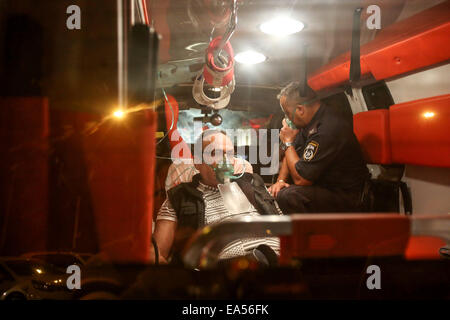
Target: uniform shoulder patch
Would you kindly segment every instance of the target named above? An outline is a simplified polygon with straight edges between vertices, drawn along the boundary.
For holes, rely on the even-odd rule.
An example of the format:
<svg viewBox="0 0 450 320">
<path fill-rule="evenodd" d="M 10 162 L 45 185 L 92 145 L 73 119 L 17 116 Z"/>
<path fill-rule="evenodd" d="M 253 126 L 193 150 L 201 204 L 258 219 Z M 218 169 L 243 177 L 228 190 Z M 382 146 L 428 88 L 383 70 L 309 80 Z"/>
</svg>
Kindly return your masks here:
<svg viewBox="0 0 450 320">
<path fill-rule="evenodd" d="M 303 160 L 306 161 L 310 161 L 313 159 L 317 152 L 319 145 L 316 141 L 312 141 L 310 142 L 309 142 L 304 151 L 303 156 Z"/>
</svg>

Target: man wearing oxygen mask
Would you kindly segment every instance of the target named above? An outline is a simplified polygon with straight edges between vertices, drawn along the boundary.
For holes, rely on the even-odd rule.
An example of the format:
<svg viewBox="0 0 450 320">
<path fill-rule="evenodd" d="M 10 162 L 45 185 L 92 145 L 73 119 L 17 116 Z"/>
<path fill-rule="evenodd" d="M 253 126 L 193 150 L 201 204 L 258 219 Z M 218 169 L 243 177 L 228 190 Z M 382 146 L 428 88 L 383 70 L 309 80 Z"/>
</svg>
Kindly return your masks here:
<svg viewBox="0 0 450 320">
<path fill-rule="evenodd" d="M 159 254 L 159 261 L 163 263 L 168 261 L 170 256 L 175 263 L 179 256 L 179 252 L 184 246 L 189 238 L 197 229 L 232 218 L 238 215 L 246 215 L 253 216 L 263 214 L 282 214 L 274 199 L 268 192 L 261 177 L 257 175 L 244 172 L 237 172 L 235 168 L 245 168 L 234 155 L 234 145 L 224 132 L 216 130 L 208 130 L 203 132 L 196 142 L 194 148 L 194 164 L 199 173 L 194 176 L 191 182 L 183 182 L 167 191 L 168 197 L 161 207 L 157 215 L 154 239 L 157 245 Z M 279 239 L 271 237 L 240 239 L 229 244 L 219 255 L 219 259 L 227 259 L 239 256 L 261 257 L 261 251 L 264 255 L 263 264 L 270 265 L 276 264 L 279 247 Z"/>
<path fill-rule="evenodd" d="M 298 82 L 293 82 L 283 89 L 279 95 L 281 107 L 286 115 L 279 137 L 285 146 L 285 156 L 282 162 L 277 182 L 268 189 L 275 198 L 285 214 L 296 213 L 345 212 L 354 212 L 360 210 L 361 200 L 364 184 L 369 175 L 360 147 L 351 124 L 340 116 L 336 111 L 320 101 L 313 90 L 307 86 L 306 97 L 300 97 L 299 90 L 300 86 Z"/>
</svg>

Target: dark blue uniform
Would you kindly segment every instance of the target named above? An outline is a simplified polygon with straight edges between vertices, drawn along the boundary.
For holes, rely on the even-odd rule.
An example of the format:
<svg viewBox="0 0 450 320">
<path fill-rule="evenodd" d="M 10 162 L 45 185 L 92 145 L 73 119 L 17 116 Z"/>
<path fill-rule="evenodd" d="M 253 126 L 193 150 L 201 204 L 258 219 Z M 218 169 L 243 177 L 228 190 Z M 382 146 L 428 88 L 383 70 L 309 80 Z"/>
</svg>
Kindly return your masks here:
<svg viewBox="0 0 450 320">
<path fill-rule="evenodd" d="M 362 155 L 361 149 L 354 133 L 352 123 L 345 119 L 333 109 L 322 104 L 307 127 L 303 128 L 296 137 L 294 146 L 300 159 L 295 166 L 300 176 L 312 182 L 313 186 L 297 186 L 293 185 L 280 191 L 277 197 L 277 202 L 284 213 L 331 212 L 354 212 L 359 210 L 362 189 L 365 182 L 369 177 L 369 173 Z"/>
</svg>

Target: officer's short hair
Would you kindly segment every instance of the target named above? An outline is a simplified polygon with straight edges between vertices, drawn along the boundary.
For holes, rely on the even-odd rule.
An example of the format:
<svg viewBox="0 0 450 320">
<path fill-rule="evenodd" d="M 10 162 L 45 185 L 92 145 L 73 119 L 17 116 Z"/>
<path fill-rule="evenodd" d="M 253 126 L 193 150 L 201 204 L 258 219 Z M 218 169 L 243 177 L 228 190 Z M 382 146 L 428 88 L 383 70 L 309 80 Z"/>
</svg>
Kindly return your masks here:
<svg viewBox="0 0 450 320">
<path fill-rule="evenodd" d="M 304 105 L 311 105 L 308 103 L 311 103 L 317 101 L 317 95 L 307 84 L 306 87 L 306 96 L 304 97 L 300 97 L 300 90 L 301 84 L 297 81 L 295 81 L 290 83 L 281 90 L 277 97 L 279 99 L 284 96 L 286 97 L 288 101 L 290 101 L 294 102 L 298 104 L 303 104 L 304 102 L 308 102 Z"/>
</svg>

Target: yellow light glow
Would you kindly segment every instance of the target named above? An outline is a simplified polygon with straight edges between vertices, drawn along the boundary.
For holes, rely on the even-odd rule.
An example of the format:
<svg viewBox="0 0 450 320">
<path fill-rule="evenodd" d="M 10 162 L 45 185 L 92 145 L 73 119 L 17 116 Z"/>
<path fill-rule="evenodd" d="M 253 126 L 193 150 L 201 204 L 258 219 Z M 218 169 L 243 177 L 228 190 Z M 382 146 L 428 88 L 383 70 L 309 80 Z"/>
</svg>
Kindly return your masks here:
<svg viewBox="0 0 450 320">
<path fill-rule="evenodd" d="M 117 110 L 113 113 L 114 117 L 115 117 L 119 119 L 123 118 L 125 114 L 124 111 L 123 111 L 119 109 L 120 110 Z"/>
<path fill-rule="evenodd" d="M 249 266 L 249 262 L 245 259 L 240 259 L 238 262 L 238 268 L 241 269 L 247 269 Z"/>
<path fill-rule="evenodd" d="M 206 226 L 203 230 L 203 234 L 208 234 L 211 230 L 211 228 L 207 226 L 207 228 Z"/>
<path fill-rule="evenodd" d="M 36 269 L 36 271 L 38 274 L 42 274 L 42 270 L 40 269 Z"/>
<path fill-rule="evenodd" d="M 435 116 L 435 113 L 433 112 L 426 112 L 422 115 L 426 118 L 431 118 Z"/>
</svg>

